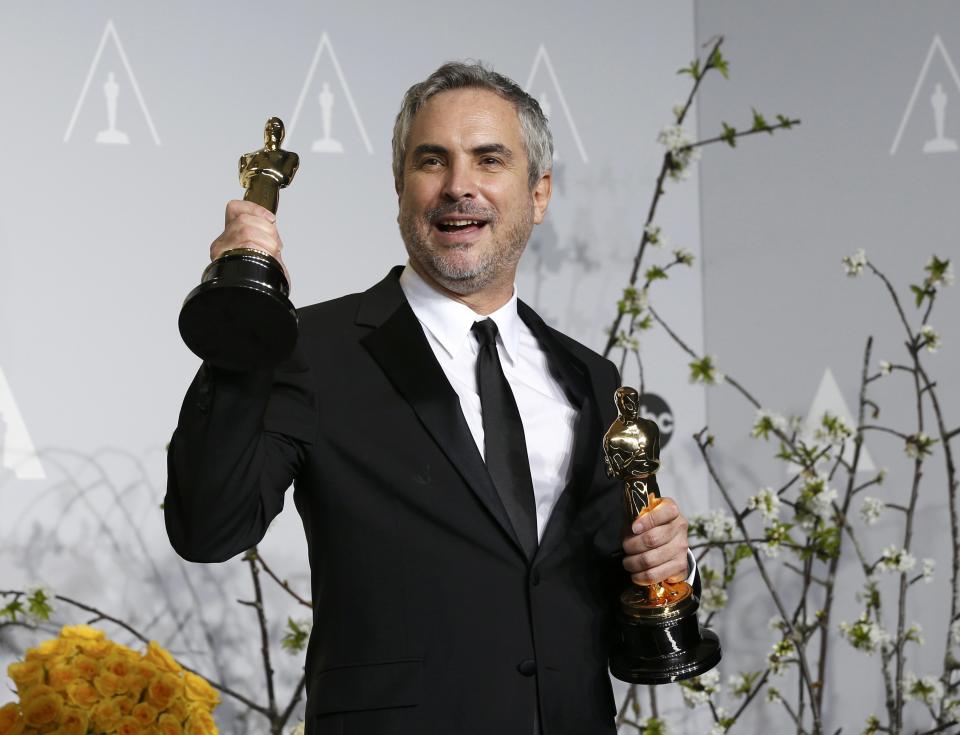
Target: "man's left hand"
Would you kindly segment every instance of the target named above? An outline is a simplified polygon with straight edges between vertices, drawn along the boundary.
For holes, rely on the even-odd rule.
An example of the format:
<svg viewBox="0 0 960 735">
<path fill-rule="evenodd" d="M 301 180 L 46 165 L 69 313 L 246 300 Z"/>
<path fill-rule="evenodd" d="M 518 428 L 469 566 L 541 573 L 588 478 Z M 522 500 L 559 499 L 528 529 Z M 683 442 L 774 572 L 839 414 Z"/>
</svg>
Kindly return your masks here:
<svg viewBox="0 0 960 735">
<path fill-rule="evenodd" d="M 676 503 L 671 498 L 662 498 L 654 509 L 633 520 L 631 531 L 622 542 L 625 555 L 623 566 L 631 575 L 632 580 L 638 584 L 652 584 L 667 580 L 673 582 L 684 581 L 688 576 L 687 541 L 688 521 L 681 513 Z"/>
</svg>

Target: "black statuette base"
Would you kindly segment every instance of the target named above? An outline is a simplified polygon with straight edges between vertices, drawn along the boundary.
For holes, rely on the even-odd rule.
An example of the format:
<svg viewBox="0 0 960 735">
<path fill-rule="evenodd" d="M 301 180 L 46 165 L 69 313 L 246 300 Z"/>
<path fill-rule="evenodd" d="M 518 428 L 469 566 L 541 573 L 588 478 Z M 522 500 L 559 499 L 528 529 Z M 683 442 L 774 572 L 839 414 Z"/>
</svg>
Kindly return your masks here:
<svg viewBox="0 0 960 735">
<path fill-rule="evenodd" d="M 700 675 L 713 668 L 721 659 L 720 641 L 714 632 L 699 626 L 696 614 L 699 602 L 694 596 L 674 617 L 658 617 L 654 615 L 641 618 L 626 615 L 621 610 L 617 620 L 617 638 L 611 659 L 610 670 L 617 679 L 634 684 L 661 684 L 674 682 Z"/>
<path fill-rule="evenodd" d="M 201 283 L 186 298 L 179 317 L 180 333 L 187 346 L 197 355 L 209 363 L 226 369 L 246 371 L 274 367 L 289 356 L 297 340 L 297 314 L 288 298 L 289 286 L 279 262 L 268 254 L 246 248 L 229 251 L 209 265 L 204 272 Z"/>
</svg>

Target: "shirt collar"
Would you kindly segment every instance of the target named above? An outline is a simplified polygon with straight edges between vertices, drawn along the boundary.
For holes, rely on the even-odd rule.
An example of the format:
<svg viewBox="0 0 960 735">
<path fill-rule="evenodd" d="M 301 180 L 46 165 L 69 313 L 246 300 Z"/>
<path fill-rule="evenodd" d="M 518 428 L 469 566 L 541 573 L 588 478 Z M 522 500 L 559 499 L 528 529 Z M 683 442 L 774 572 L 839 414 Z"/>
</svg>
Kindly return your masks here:
<svg viewBox="0 0 960 735">
<path fill-rule="evenodd" d="M 467 306 L 439 292 L 426 282 L 411 266 L 408 262 L 400 276 L 399 283 L 410 306 L 417 318 L 451 357 L 456 358 L 469 345 L 472 338 L 470 331 L 474 322 L 487 318 L 475 312 Z M 520 336 L 520 321 L 517 309 L 517 293 L 515 285 L 509 301 L 494 312 L 488 315 L 497 325 L 499 336 L 508 360 L 513 364 L 517 361 Z"/>
</svg>

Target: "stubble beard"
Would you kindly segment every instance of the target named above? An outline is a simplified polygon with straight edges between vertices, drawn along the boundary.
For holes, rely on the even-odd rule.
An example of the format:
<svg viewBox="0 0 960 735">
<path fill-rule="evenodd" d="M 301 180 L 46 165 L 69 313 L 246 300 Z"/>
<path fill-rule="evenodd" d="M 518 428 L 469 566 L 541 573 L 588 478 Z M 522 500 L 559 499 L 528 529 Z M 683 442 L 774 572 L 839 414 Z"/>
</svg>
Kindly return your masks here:
<svg viewBox="0 0 960 735">
<path fill-rule="evenodd" d="M 533 208 L 526 209 L 523 218 L 501 233 L 497 230 L 502 224 L 495 212 L 482 208 L 454 204 L 430 210 L 422 214 L 401 212 L 399 223 L 400 232 L 410 258 L 426 271 L 429 276 L 445 289 L 462 296 L 477 293 L 505 275 L 514 273 L 533 228 Z M 473 243 L 439 248 L 428 243 L 428 238 L 437 219 L 448 214 L 456 214 L 481 217 L 487 220 L 485 227 L 491 228 L 493 247 L 481 254 L 480 260 L 468 268 L 447 257 L 447 253 L 477 247 Z"/>
</svg>

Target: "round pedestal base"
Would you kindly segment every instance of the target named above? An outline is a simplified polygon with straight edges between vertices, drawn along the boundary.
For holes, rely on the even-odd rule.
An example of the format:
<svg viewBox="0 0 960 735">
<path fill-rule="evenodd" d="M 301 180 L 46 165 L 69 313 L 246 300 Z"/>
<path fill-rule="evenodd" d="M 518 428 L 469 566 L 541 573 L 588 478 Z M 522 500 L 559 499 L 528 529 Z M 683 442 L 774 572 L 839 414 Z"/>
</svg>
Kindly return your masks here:
<svg viewBox="0 0 960 735">
<path fill-rule="evenodd" d="M 676 605 L 661 607 L 640 607 L 620 610 L 617 622 L 617 639 L 610 665 L 611 673 L 620 680 L 635 684 L 663 684 L 698 676 L 714 667 L 721 659 L 720 641 L 714 632 L 699 626 L 696 613 L 700 603 L 696 596 L 689 596 Z"/>
<path fill-rule="evenodd" d="M 187 296 L 179 317 L 180 333 L 187 346 L 202 359 L 216 366 L 233 370 L 251 370 L 274 367 L 290 355 L 297 340 L 297 317 L 295 309 L 287 297 L 288 286 L 281 267 L 277 261 L 266 254 L 244 249 L 229 252 L 209 265 L 203 275 L 202 283 Z"/>
</svg>

